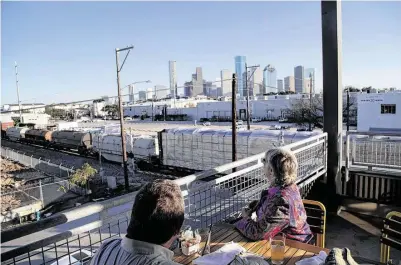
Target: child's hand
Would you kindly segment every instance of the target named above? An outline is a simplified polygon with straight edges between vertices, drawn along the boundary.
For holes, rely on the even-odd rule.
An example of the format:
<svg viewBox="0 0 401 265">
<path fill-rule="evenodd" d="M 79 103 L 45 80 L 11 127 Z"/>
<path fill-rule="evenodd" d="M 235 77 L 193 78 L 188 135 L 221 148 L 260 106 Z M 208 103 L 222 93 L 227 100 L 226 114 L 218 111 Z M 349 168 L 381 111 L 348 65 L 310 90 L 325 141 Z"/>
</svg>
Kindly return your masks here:
<svg viewBox="0 0 401 265">
<path fill-rule="evenodd" d="M 252 209 L 252 212 L 257 210 L 256 209 L 256 208 L 259 201 L 257 200 L 255 200 L 251 202 L 248 207 L 251 211 Z"/>
<path fill-rule="evenodd" d="M 242 209 L 242 216 L 243 218 L 248 217 L 250 217 L 252 214 L 251 208 L 250 210 L 248 207 L 246 207 Z"/>
</svg>

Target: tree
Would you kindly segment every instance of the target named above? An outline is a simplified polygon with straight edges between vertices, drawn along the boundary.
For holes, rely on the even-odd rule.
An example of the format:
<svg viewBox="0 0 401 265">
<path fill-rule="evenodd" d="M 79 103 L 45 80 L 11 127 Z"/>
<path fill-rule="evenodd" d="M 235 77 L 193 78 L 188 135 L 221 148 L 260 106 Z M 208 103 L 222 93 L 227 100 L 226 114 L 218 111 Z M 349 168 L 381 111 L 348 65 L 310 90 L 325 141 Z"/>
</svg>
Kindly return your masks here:
<svg viewBox="0 0 401 265">
<path fill-rule="evenodd" d="M 45 113 L 49 115 L 53 118 L 62 118 L 66 116 L 67 114 L 65 110 L 63 109 L 58 109 L 53 106 L 46 106 L 45 109 Z"/>
<path fill-rule="evenodd" d="M 309 125 L 313 125 L 313 127 L 323 128 L 323 103 L 322 98 L 317 97 L 313 97 L 312 100 L 306 99 L 300 99 L 295 101 L 292 105 L 288 113 L 289 117 L 287 117 L 290 121 L 302 126 Z"/>
<path fill-rule="evenodd" d="M 347 86 L 344 88 L 344 92 L 348 92 L 346 91 L 353 92 L 358 92 L 362 91 L 358 88 L 351 86 Z"/>
<path fill-rule="evenodd" d="M 119 111 L 118 106 L 115 104 L 111 105 L 106 105 L 106 106 L 102 108 L 102 111 L 106 112 L 109 116 L 117 116 Z"/>
<path fill-rule="evenodd" d="M 311 101 L 308 99 L 302 99 L 296 100 L 292 104 L 287 114 L 289 121 L 301 125 L 305 126 L 310 124 L 314 126 L 314 127 L 323 128 L 323 98 L 314 96 Z M 343 103 L 343 107 L 342 114 L 343 112 L 343 117 L 347 115 L 347 110 L 348 106 L 350 109 L 355 108 L 356 102 L 355 97 L 350 97 L 349 106 L 345 103 Z M 356 111 L 350 111 L 350 117 L 356 118 Z"/>
<path fill-rule="evenodd" d="M 86 163 L 79 169 L 77 169 L 70 179 L 70 183 L 83 187 L 85 187 L 90 180 L 96 175 L 98 171 L 92 167 L 92 166 L 87 163 Z"/>
</svg>

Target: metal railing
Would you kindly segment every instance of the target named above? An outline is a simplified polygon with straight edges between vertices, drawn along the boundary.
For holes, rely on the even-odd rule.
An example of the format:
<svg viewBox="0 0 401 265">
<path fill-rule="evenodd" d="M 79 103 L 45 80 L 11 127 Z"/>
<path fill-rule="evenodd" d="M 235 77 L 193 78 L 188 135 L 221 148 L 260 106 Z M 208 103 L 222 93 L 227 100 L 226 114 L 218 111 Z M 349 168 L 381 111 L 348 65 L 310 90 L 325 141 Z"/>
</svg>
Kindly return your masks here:
<svg viewBox="0 0 401 265">
<path fill-rule="evenodd" d="M 121 235 L 126 228 L 127 218 L 130 214 L 130 209 L 135 198 L 135 194 L 128 194 L 123 196 L 99 203 L 94 203 L 63 213 L 57 214 L 50 218 L 42 220 L 40 224 L 35 224 L 2 233 L 1 237 L 4 248 L 1 257 L 2 264 L 48 264 L 64 258 L 71 265 L 70 254 L 85 249 L 93 252 L 103 239 Z M 185 205 L 185 223 L 198 228 L 223 221 L 239 212 L 244 205 L 250 201 L 259 197 L 261 191 L 269 186 L 268 180 L 264 177 L 262 160 L 264 157 L 264 153 L 257 155 L 182 178 L 174 181 L 181 187 Z M 318 178 L 326 173 L 327 167 L 327 134 L 324 133 L 283 147 L 294 152 L 298 160 L 298 175 L 297 184 L 302 189 L 307 188 Z M 23 246 L 15 247 L 17 238 L 44 230 L 44 238 L 37 237 L 31 242 L 26 241 Z M 62 232 L 54 233 L 54 230 L 61 231 L 61 225 L 67 222 L 77 225 Z M 96 234 L 96 240 L 90 236 Z M 121 206 L 130 206 L 127 209 Z M 89 216 L 92 221 L 88 223 Z M 121 220 L 121 215 L 125 215 Z"/>
<path fill-rule="evenodd" d="M 50 160 L 46 161 L 41 158 L 36 158 L 32 156 L 34 155 L 29 156 L 25 154 L 9 148 L 0 147 L 1 155 L 2 156 L 13 161 L 18 162 L 26 166 L 34 169 L 40 172 L 49 176 L 54 176 L 63 179 L 67 179 L 74 173 L 74 169 L 62 166 L 62 164 L 58 165 L 50 162 Z"/>
<path fill-rule="evenodd" d="M 253 200 L 258 199 L 262 190 L 266 190 L 270 184 L 264 174 L 262 159 L 264 158 L 265 152 L 254 156 L 221 166 L 205 172 L 185 177 L 176 181 L 181 187 L 184 197 L 186 217 L 186 223 L 193 227 L 206 228 L 207 226 L 234 216 L 241 211 L 241 209 Z M 297 158 L 298 162 L 298 177 L 296 182 L 301 189 L 308 186 L 312 183 L 319 177 L 326 173 L 327 167 L 327 150 L 326 146 L 327 134 L 324 133 L 283 147 L 293 152 Z M 201 181 L 210 178 L 215 178 L 207 181 Z M 238 169 L 233 172 L 233 169 Z"/>
<path fill-rule="evenodd" d="M 385 173 L 389 175 L 401 176 L 401 134 L 399 133 L 360 132 L 347 132 L 346 140 L 345 161 L 345 180 L 349 181 L 349 172 L 352 171 L 378 173 Z"/>
</svg>

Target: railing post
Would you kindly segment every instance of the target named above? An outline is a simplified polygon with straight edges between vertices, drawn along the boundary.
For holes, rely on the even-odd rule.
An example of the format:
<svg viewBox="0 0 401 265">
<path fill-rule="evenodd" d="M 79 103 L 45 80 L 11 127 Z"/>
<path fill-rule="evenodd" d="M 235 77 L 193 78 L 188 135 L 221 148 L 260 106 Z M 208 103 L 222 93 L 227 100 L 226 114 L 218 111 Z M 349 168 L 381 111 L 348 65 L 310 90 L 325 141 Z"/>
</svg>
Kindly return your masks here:
<svg viewBox="0 0 401 265">
<path fill-rule="evenodd" d="M 350 135 L 348 130 L 346 133 L 346 149 L 345 154 L 346 158 L 345 163 L 345 176 L 344 181 L 347 182 L 349 181 L 349 170 L 350 162 L 349 153 L 350 145 L 349 143 L 350 139 Z"/>
<path fill-rule="evenodd" d="M 44 200 L 42 186 L 41 180 L 39 180 L 39 184 L 40 194 L 40 199 L 42 202 L 43 208 L 44 206 Z"/>
</svg>

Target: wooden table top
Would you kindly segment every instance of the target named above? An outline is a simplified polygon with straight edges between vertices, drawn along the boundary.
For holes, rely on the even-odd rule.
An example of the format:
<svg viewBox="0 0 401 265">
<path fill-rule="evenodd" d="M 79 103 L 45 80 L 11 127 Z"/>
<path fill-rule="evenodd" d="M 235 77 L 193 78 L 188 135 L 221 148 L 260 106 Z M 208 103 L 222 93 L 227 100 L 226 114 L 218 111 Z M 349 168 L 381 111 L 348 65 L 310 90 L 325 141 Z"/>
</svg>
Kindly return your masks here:
<svg viewBox="0 0 401 265">
<path fill-rule="evenodd" d="M 242 236 L 239 232 L 232 227 L 222 226 L 217 226 L 212 228 L 211 245 L 210 243 L 211 252 L 214 252 L 223 246 L 223 245 L 232 241 L 240 245 L 250 252 L 264 257 L 269 260 L 271 257 L 270 243 L 266 240 L 256 241 L 251 241 Z M 287 239 L 286 242 L 284 262 L 282 265 L 295 265 L 295 262 L 305 258 L 312 257 L 322 251 L 329 253 L 330 250 Z M 181 264 L 192 264 L 193 260 L 201 255 L 196 254 L 189 256 L 184 256 L 178 248 L 175 252 L 174 261 Z M 201 242 L 201 246 L 202 248 L 206 242 Z"/>
</svg>

